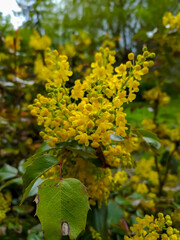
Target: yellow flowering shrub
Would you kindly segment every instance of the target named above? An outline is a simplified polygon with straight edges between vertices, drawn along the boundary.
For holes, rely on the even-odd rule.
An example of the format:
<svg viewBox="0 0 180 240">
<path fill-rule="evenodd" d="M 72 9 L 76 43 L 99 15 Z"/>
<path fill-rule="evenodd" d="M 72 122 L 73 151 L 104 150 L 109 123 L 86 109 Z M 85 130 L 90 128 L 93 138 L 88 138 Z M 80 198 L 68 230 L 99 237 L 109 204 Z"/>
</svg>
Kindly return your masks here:
<svg viewBox="0 0 180 240">
<path fill-rule="evenodd" d="M 34 29 L 34 36 L 33 34 L 30 38 L 30 47 L 31 47 L 36 50 L 44 50 L 51 45 L 51 40 L 48 36 L 44 35 L 45 36 L 40 36 L 40 34 L 36 31 Z"/>
<path fill-rule="evenodd" d="M 163 213 L 158 213 L 158 217 L 156 219 L 152 214 L 151 216 L 147 215 L 142 219 L 138 217 L 136 218 L 137 224 L 135 224 L 130 228 L 132 232 L 133 237 L 127 236 L 124 237 L 124 240 L 132 239 L 137 240 L 156 240 L 160 239 L 165 240 L 179 240 L 180 238 L 180 233 L 177 229 L 172 227 L 172 220 L 170 215 L 166 215 L 165 217 Z"/>
<path fill-rule="evenodd" d="M 150 104 L 154 104 L 155 102 L 159 102 L 158 103 L 160 106 L 168 104 L 170 100 L 170 98 L 167 94 L 166 92 L 162 92 L 162 88 L 161 90 L 160 86 L 156 86 L 158 87 L 153 88 L 148 91 L 144 92 L 144 96 L 143 94 L 144 99 L 146 99 Z"/>
<path fill-rule="evenodd" d="M 61 142 L 70 142 L 75 141 L 81 146 L 87 147 L 91 146 L 95 151 L 96 156 L 100 159 L 101 167 L 98 167 L 86 159 L 79 157 L 74 153 L 70 157 L 66 157 L 63 162 L 63 177 L 74 177 L 79 179 L 87 188 L 90 198 L 90 204 L 95 205 L 97 201 L 99 206 L 107 202 L 110 192 L 119 190 L 122 185 L 127 179 L 127 174 L 123 171 L 112 174 L 110 167 L 123 167 L 132 166 L 131 154 L 130 153 L 137 145 L 137 138 L 131 136 L 126 134 L 126 115 L 123 111 L 123 104 L 131 102 L 135 99 L 142 76 L 148 72 L 148 67 L 153 66 L 153 61 L 147 59 L 154 57 L 154 54 L 149 52 L 144 47 L 142 55 L 138 55 L 138 59 L 136 61 L 133 52 L 128 55 L 129 59 L 126 64 L 121 64 L 114 68 L 115 58 L 115 51 L 112 51 L 107 48 L 100 48 L 99 52 L 95 54 L 95 61 L 91 65 L 91 72 L 83 80 L 77 79 L 71 88 L 66 87 L 68 82 L 73 73 L 69 70 L 70 66 L 65 55 L 60 55 L 55 49 L 51 54 L 51 50 L 46 50 L 45 57 L 46 66 L 42 66 L 42 74 L 45 76 L 47 96 L 38 94 L 36 99 L 34 100 L 34 104 L 29 106 L 32 115 L 37 117 L 38 125 L 44 125 L 44 130 L 39 133 L 45 141 L 52 147 Z M 51 178 L 57 178 L 58 174 L 56 174 L 58 170 L 57 167 L 51 170 L 45 175 Z M 113 138 L 120 135 L 124 140 L 114 144 Z"/>
</svg>

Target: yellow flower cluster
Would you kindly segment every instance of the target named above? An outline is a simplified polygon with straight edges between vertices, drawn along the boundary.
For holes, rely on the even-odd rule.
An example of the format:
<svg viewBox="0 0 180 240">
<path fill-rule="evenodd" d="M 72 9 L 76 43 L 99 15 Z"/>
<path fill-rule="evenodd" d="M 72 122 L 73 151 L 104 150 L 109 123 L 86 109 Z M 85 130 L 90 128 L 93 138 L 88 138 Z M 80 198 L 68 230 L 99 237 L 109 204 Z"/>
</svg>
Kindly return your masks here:
<svg viewBox="0 0 180 240">
<path fill-rule="evenodd" d="M 143 158 L 139 161 L 136 168 L 135 169 L 136 176 L 140 179 L 144 181 L 145 180 L 152 184 L 152 186 L 157 186 L 158 184 L 158 174 L 154 169 L 155 164 L 154 159 L 154 157 L 152 157 L 148 159 Z M 136 186 L 137 188 L 137 183 Z M 147 167 L 144 167 L 145 166 Z"/>
<path fill-rule="evenodd" d="M 113 167 L 118 167 L 120 164 L 123 167 L 132 167 L 131 155 L 129 151 L 123 146 L 123 144 L 121 145 L 117 145 L 112 147 L 111 145 L 107 146 L 103 153 L 105 157 L 106 161 L 107 164 Z"/>
<path fill-rule="evenodd" d="M 6 36 L 4 41 L 5 45 L 5 47 L 14 51 L 19 51 L 21 46 L 21 42 L 22 38 L 20 36 L 16 36 L 16 37 L 8 35 L 9 36 Z"/>
<path fill-rule="evenodd" d="M 67 43 L 64 44 L 64 46 L 59 46 L 59 52 L 63 55 L 65 55 L 71 58 L 75 56 L 76 54 L 76 48 L 74 44 L 72 43 L 67 42 Z"/>
<path fill-rule="evenodd" d="M 148 130 L 150 131 L 154 131 L 156 128 L 157 127 L 153 120 L 148 118 L 144 118 L 142 122 L 143 127 Z"/>
<path fill-rule="evenodd" d="M 8 191 L 7 193 L 3 195 L 4 194 L 0 193 L 0 204 L 1 202 L 0 207 L 0 224 L 6 217 L 6 213 L 10 210 L 11 200 L 12 200 L 11 197 L 10 193 Z"/>
<path fill-rule="evenodd" d="M 95 58 L 95 62 L 91 64 L 92 70 L 90 74 L 82 81 L 76 79 L 74 86 L 70 89 L 66 87 L 66 83 L 69 79 L 72 73 L 69 69 L 69 64 L 67 61 L 67 57 L 63 55 L 59 55 L 57 51 L 49 52 L 46 53 L 46 62 L 47 66 L 43 68 L 44 73 L 47 81 L 46 86 L 48 93 L 48 97 L 38 94 L 37 98 L 30 107 L 32 115 L 37 116 L 38 125 L 44 125 L 45 131 L 40 134 L 46 140 L 48 140 L 48 145 L 53 146 L 60 141 L 77 140 L 79 144 L 90 145 L 94 148 L 98 148 L 100 144 L 107 146 L 111 141 L 110 137 L 113 132 L 117 135 L 126 136 L 126 115 L 123 111 L 123 104 L 128 103 L 134 100 L 139 89 L 138 86 L 142 76 L 148 72 L 148 67 L 153 65 L 153 61 L 147 61 L 147 57 L 154 57 L 154 54 L 150 53 L 145 49 L 142 55 L 138 55 L 136 62 L 134 59 L 134 53 L 128 55 L 129 60 L 126 64 L 122 64 L 114 69 L 113 65 L 115 62 L 115 52 L 111 51 L 107 48 L 100 48 L 100 52 L 96 53 Z"/>
<path fill-rule="evenodd" d="M 10 57 L 6 54 L 2 53 L 0 53 L 0 62 L 3 62 L 4 60 L 8 60 L 9 58 Z"/>
<path fill-rule="evenodd" d="M 158 172 L 154 169 L 156 169 L 155 161 L 154 157 L 148 158 L 150 159 L 143 158 L 138 162 L 136 167 L 135 170 L 135 175 L 132 176 L 130 182 L 132 189 L 138 193 L 143 194 L 146 200 L 146 202 L 141 202 L 142 205 L 146 208 L 154 207 L 156 202 L 152 199 L 156 197 L 159 189 L 159 181 Z M 168 193 L 170 194 L 169 188 L 167 187 L 171 187 L 176 185 L 178 181 L 178 177 L 177 176 L 170 173 L 168 173 L 167 176 L 168 181 L 165 184 L 164 190 Z M 160 171 L 163 171 L 163 166 L 159 163 L 158 162 L 158 167 Z M 148 202 L 148 205 L 144 204 Z M 151 202 L 151 207 L 150 205 Z"/>
<path fill-rule="evenodd" d="M 106 146 L 106 148 L 103 152 L 104 155 L 106 159 L 106 163 L 111 166 L 113 167 L 117 167 L 120 165 L 124 168 L 129 168 L 133 166 L 133 164 L 131 156 L 131 152 L 132 152 L 138 149 L 139 146 L 137 137 L 131 136 L 130 134 L 124 138 L 119 144 L 111 146 L 112 145 Z"/>
<path fill-rule="evenodd" d="M 176 142 L 180 141 L 180 128 L 175 128 L 177 129 L 172 129 L 170 132 L 170 137 L 172 141 L 176 141 Z"/>
<path fill-rule="evenodd" d="M 156 240 L 160 239 L 165 240 L 178 240 L 180 239 L 180 235 L 179 231 L 175 228 L 172 227 L 172 220 L 170 216 L 168 215 L 164 216 L 163 213 L 158 213 L 158 218 L 154 218 L 154 216 L 150 215 L 152 216 L 147 215 L 142 219 L 138 217 L 136 218 L 137 224 L 135 224 L 130 228 L 134 235 L 135 236 L 130 237 L 126 236 L 125 235 L 124 240 L 128 240 L 132 239 L 137 240 Z"/>
<path fill-rule="evenodd" d="M 77 35 L 73 35 L 72 38 L 72 39 L 76 44 L 77 42 L 77 48 L 81 49 L 90 45 L 91 43 L 92 42 L 90 37 L 88 33 L 84 31 L 80 31 Z"/>
<path fill-rule="evenodd" d="M 118 171 L 111 179 L 110 177 L 111 181 L 111 190 L 112 192 L 120 190 L 120 189 L 124 183 L 125 183 L 128 178 L 127 173 L 124 171 Z"/>
<path fill-rule="evenodd" d="M 93 239 L 98 240 L 102 240 L 102 238 L 100 234 L 101 233 L 99 233 L 91 226 L 90 225 L 89 229 L 91 233 Z"/>
<path fill-rule="evenodd" d="M 30 38 L 30 47 L 31 47 L 36 50 L 44 50 L 51 45 L 51 40 L 48 36 L 44 35 L 45 36 L 40 36 L 40 34 L 36 31 L 34 31 L 34 36 L 33 34 Z"/>
<path fill-rule="evenodd" d="M 36 59 L 34 63 L 34 73 L 36 74 L 36 78 L 41 81 L 45 81 L 44 78 L 45 80 L 47 76 L 46 75 L 43 70 L 44 66 L 43 61 L 41 54 L 37 54 Z"/>
<path fill-rule="evenodd" d="M 170 97 L 165 93 L 167 92 L 162 92 L 161 88 L 158 86 L 156 87 L 151 89 L 145 92 L 143 96 L 147 101 L 149 101 L 150 104 L 154 104 L 156 101 L 160 106 L 168 104 L 170 100 Z"/>
<path fill-rule="evenodd" d="M 70 62 L 72 60 L 71 58 L 75 58 L 73 60 L 73 69 L 74 73 L 78 72 L 79 74 L 84 76 L 85 71 L 86 72 L 83 68 L 87 68 L 87 65 L 89 68 L 89 61 L 87 61 L 88 56 L 89 54 L 89 45 L 90 45 L 92 41 L 90 37 L 87 32 L 83 31 L 79 31 L 78 34 L 72 35 L 72 38 L 70 42 L 66 42 L 64 45 L 60 45 L 59 48 L 59 52 L 61 55 L 65 55 L 69 58 L 70 58 Z M 85 53 L 87 53 L 88 51 L 88 54 Z"/>
<path fill-rule="evenodd" d="M 178 224 L 180 224 L 180 209 L 175 209 L 177 210 L 173 210 L 175 211 L 171 213 L 171 215 L 173 223 Z"/>
<path fill-rule="evenodd" d="M 115 40 L 114 42 L 112 38 L 111 40 L 109 36 L 107 36 L 107 37 L 103 42 L 103 47 L 108 47 L 110 49 L 114 49 L 116 45 Z"/>
<path fill-rule="evenodd" d="M 176 52 L 180 52 L 180 44 L 179 40 L 180 26 L 180 12 L 175 16 L 173 16 L 171 12 L 169 12 L 165 14 L 162 20 L 163 24 L 166 28 L 165 32 L 162 36 L 162 38 L 158 40 L 161 46 L 165 47 L 167 50 L 167 45 L 171 52 L 173 54 Z M 162 61 L 166 61 L 166 59 L 165 55 L 162 54 L 161 59 Z M 163 50 L 162 51 L 163 53 Z"/>
<path fill-rule="evenodd" d="M 144 194 L 148 192 L 148 190 L 147 186 L 143 183 L 139 183 L 137 186 L 136 192 L 142 194 Z"/>
<path fill-rule="evenodd" d="M 173 16 L 171 12 L 167 12 L 169 13 L 165 14 L 165 16 L 163 16 L 162 22 L 163 20 L 163 25 L 167 27 L 168 28 L 173 29 L 177 29 L 179 33 L 180 31 L 180 12 L 175 16 Z"/>
</svg>

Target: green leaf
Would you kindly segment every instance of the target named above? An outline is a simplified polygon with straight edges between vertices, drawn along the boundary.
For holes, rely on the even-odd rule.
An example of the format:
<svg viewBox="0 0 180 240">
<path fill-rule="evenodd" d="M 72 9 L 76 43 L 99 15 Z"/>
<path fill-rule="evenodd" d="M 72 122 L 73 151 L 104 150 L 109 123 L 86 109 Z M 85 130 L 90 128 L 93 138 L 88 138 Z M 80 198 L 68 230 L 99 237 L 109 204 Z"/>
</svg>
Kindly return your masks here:
<svg viewBox="0 0 180 240">
<path fill-rule="evenodd" d="M 26 204 L 26 205 L 19 206 L 15 206 L 13 207 L 13 211 L 15 211 L 19 214 L 25 215 L 32 212 L 34 209 L 34 207 L 30 205 Z"/>
<path fill-rule="evenodd" d="M 43 235 L 42 231 L 41 224 L 39 224 L 34 226 L 30 229 L 28 229 L 28 235 L 27 240 L 36 240 L 37 236 L 38 238 L 38 240 L 43 240 Z"/>
<path fill-rule="evenodd" d="M 110 200 L 108 203 L 108 216 L 107 220 L 108 224 L 116 224 L 120 223 L 120 221 L 123 217 L 124 216 L 124 212 L 116 202 Z"/>
<path fill-rule="evenodd" d="M 169 159 L 170 152 L 169 151 L 165 151 L 162 155 L 161 159 L 160 160 L 161 165 L 166 165 L 167 163 L 168 157 Z"/>
<path fill-rule="evenodd" d="M 21 203 L 21 205 L 23 201 L 24 201 L 33 185 L 38 178 L 53 166 L 57 164 L 58 162 L 58 161 L 54 156 L 47 154 L 40 156 L 35 159 L 30 166 L 28 166 L 24 175 L 23 176 L 23 182 L 24 192 L 23 197 Z"/>
<path fill-rule="evenodd" d="M 18 171 L 22 174 L 26 173 L 25 172 L 25 170 L 24 166 L 25 160 L 24 159 L 19 162 Z"/>
<path fill-rule="evenodd" d="M 117 196 L 116 195 L 115 200 L 119 205 L 126 205 L 129 206 L 127 205 L 132 206 L 132 202 L 130 200 L 119 197 L 121 196 Z"/>
<path fill-rule="evenodd" d="M 34 233 L 30 233 L 28 236 L 27 240 L 43 240 L 43 238 Z"/>
<path fill-rule="evenodd" d="M 43 142 L 39 148 L 37 149 L 36 154 L 41 154 L 45 152 L 46 151 L 50 150 L 52 148 L 47 144 L 49 143 Z"/>
<path fill-rule="evenodd" d="M 133 199 L 143 199 L 143 195 L 139 193 L 133 192 L 135 193 L 132 193 L 129 197 Z"/>
<path fill-rule="evenodd" d="M 28 166 L 32 164 L 32 163 L 36 158 L 40 156 L 52 148 L 45 142 L 41 144 L 41 145 L 37 150 L 33 156 L 29 157 L 25 163 L 23 164 L 23 168 L 27 168 Z"/>
<path fill-rule="evenodd" d="M 34 183 L 32 187 L 31 188 L 31 189 L 28 194 L 27 197 L 29 197 L 37 195 L 38 191 L 38 186 L 45 180 L 41 178 L 38 178 Z"/>
<path fill-rule="evenodd" d="M 0 187 L 0 191 L 2 191 L 2 189 L 12 184 L 17 184 L 21 185 L 23 183 L 22 178 L 15 178 L 13 179 L 8 181 Z"/>
<path fill-rule="evenodd" d="M 136 212 L 137 217 L 144 218 L 144 214 L 142 209 L 137 209 Z"/>
<path fill-rule="evenodd" d="M 86 159 L 97 159 L 96 153 L 95 149 L 94 149 L 91 147 L 87 147 L 83 145 L 81 146 L 77 144 L 75 145 L 70 146 L 66 146 L 66 149 L 71 150 L 69 151 L 75 152 L 80 156 Z"/>
<path fill-rule="evenodd" d="M 103 240 L 107 240 L 108 239 L 108 235 L 107 220 L 107 207 L 108 206 L 104 205 L 100 208 L 99 209 L 96 205 L 94 208 L 93 206 L 91 211 L 89 211 L 88 218 L 88 222 L 101 236 Z"/>
<path fill-rule="evenodd" d="M 61 236 L 69 236 L 70 239 L 76 239 L 80 232 L 81 232 L 85 229 L 87 214 L 89 207 L 88 196 L 85 188 L 83 184 L 77 179 L 69 178 L 70 179 L 57 180 L 53 180 L 49 179 L 43 182 L 39 187 L 38 194 L 36 199 L 37 207 L 36 213 L 41 222 L 42 228 L 44 232 L 44 236 L 46 240 L 57 240 L 61 239 Z"/>
<path fill-rule="evenodd" d="M 15 168 L 7 164 L 5 164 L 0 170 L 0 181 L 12 178 L 16 176 L 18 172 L 19 171 Z"/>
<path fill-rule="evenodd" d="M 148 131 L 141 129 L 137 129 L 138 132 L 142 135 L 142 139 L 149 145 L 157 150 L 160 150 L 161 146 L 160 140 L 158 138 L 155 134 L 149 131 Z"/>
<path fill-rule="evenodd" d="M 110 138 L 112 141 L 116 141 L 120 142 L 124 140 L 124 138 L 123 137 L 119 135 L 115 135 L 113 132 L 110 136 Z"/>
</svg>

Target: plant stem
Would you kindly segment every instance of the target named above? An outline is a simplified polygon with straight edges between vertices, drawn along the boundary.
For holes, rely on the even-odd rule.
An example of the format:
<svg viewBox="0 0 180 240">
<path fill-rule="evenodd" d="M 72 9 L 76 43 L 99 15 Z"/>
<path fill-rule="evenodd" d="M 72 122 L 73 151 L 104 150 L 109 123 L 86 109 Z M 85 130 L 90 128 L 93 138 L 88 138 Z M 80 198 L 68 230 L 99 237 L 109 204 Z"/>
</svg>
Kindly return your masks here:
<svg viewBox="0 0 180 240">
<path fill-rule="evenodd" d="M 58 163 L 58 164 L 60 168 L 60 181 L 64 180 L 62 178 L 62 163 Z"/>
</svg>

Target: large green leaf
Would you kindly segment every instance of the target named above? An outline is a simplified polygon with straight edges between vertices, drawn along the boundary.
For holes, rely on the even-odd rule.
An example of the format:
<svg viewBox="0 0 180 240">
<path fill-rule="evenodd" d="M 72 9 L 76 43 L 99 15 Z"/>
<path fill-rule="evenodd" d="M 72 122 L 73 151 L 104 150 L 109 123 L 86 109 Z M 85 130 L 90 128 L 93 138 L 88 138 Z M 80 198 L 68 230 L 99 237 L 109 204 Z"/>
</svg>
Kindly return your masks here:
<svg viewBox="0 0 180 240">
<path fill-rule="evenodd" d="M 16 176 L 18 172 L 19 171 L 15 168 L 7 164 L 5 164 L 0 170 L 0 181 L 12 178 Z"/>
<path fill-rule="evenodd" d="M 37 207 L 36 213 L 41 222 L 42 228 L 44 232 L 44 236 L 46 240 L 60 240 L 62 236 L 69 236 L 70 239 L 76 239 L 80 232 L 81 232 L 85 229 L 87 214 L 89 207 L 88 196 L 85 188 L 83 184 L 77 179 L 69 178 L 70 179 L 57 180 L 53 180 L 49 179 L 43 182 L 39 187 L 38 194 L 36 199 Z"/>
<path fill-rule="evenodd" d="M 23 184 L 24 192 L 23 197 L 21 203 L 21 205 L 23 201 L 24 201 L 33 185 L 38 178 L 53 166 L 57 164 L 58 162 L 58 161 L 54 156 L 47 154 L 40 156 L 35 159 L 34 160 L 31 165 L 27 167 L 25 174 L 23 176 Z"/>
</svg>

